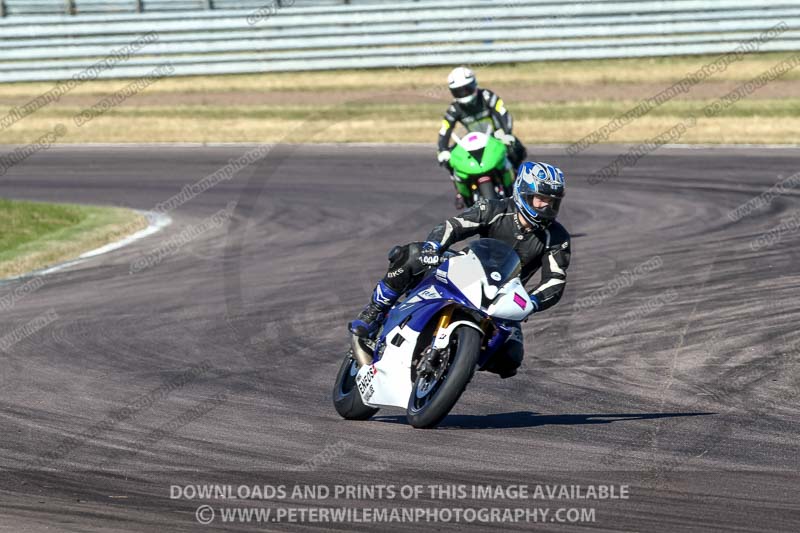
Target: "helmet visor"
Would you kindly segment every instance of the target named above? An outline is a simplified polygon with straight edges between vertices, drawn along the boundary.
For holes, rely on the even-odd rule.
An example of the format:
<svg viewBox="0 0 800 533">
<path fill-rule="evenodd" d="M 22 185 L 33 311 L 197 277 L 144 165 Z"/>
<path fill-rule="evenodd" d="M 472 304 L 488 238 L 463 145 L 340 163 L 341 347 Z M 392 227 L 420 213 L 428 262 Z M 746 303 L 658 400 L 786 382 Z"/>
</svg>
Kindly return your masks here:
<svg viewBox="0 0 800 533">
<path fill-rule="evenodd" d="M 539 215 L 545 220 L 551 220 L 555 219 L 558 213 L 562 199 L 555 196 L 551 196 L 542 192 L 528 192 L 520 194 L 520 197 L 531 210 Z"/>
<path fill-rule="evenodd" d="M 542 199 L 551 198 L 558 201 L 563 195 L 563 187 L 559 184 L 543 180 L 539 180 L 536 185 L 538 191 L 533 195 L 539 195 Z"/>
<path fill-rule="evenodd" d="M 454 88 L 450 88 L 451 93 L 454 98 L 464 98 L 470 96 L 475 93 L 477 86 L 476 82 L 475 81 L 463 86 Z"/>
</svg>

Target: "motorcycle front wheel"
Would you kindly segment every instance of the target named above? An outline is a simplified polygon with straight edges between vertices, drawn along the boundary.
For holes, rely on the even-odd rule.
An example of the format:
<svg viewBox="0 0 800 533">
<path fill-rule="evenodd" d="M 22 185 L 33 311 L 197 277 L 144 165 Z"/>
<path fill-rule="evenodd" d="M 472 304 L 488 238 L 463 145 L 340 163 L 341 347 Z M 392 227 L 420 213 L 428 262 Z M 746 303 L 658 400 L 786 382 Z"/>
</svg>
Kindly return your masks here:
<svg viewBox="0 0 800 533">
<path fill-rule="evenodd" d="M 414 428 L 432 428 L 442 421 L 457 402 L 473 375 L 480 355 L 481 333 L 472 327 L 462 326 L 455 329 L 451 336 L 451 341 L 445 361 L 443 356 L 443 367 L 431 375 L 430 373 L 417 375 L 409 400 L 407 411 L 407 420 Z"/>
<path fill-rule="evenodd" d="M 494 200 L 498 198 L 495 188 L 494 182 L 490 181 L 486 181 L 479 184 L 479 192 L 482 198 L 489 200 Z"/>
</svg>

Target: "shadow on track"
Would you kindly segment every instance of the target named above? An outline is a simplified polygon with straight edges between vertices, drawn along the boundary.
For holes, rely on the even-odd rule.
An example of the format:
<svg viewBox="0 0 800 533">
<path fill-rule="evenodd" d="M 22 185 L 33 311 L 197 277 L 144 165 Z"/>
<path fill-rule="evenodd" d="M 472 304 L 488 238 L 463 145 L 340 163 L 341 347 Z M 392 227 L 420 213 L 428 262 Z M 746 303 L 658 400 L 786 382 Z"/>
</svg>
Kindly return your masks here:
<svg viewBox="0 0 800 533">
<path fill-rule="evenodd" d="M 543 415 L 529 411 L 516 411 L 518 412 L 500 413 L 485 415 L 449 415 L 436 427 L 440 429 L 496 429 L 521 428 L 551 425 L 565 425 L 606 424 L 614 422 L 634 420 L 644 420 L 664 418 L 713 415 L 717 413 L 705 412 L 666 413 L 608 414 L 583 414 Z M 406 418 L 402 415 L 382 416 L 378 415 L 370 419 L 377 422 L 407 424 Z"/>
</svg>

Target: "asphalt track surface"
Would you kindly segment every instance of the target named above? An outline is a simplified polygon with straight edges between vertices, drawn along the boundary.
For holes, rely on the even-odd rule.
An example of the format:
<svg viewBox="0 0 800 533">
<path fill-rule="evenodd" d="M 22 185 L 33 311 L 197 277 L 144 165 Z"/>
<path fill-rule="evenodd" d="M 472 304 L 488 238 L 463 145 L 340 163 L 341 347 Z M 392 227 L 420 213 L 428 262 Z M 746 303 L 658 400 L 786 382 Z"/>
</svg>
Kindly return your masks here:
<svg viewBox="0 0 800 533">
<path fill-rule="evenodd" d="M 611 146 L 568 158 L 561 148 L 531 148 L 537 158 L 562 166 L 569 179 L 562 220 L 574 237 L 567 292 L 560 305 L 525 323 L 526 359 L 519 375 L 506 381 L 480 372 L 438 430 L 414 430 L 399 410 L 383 410 L 369 422 L 344 422 L 330 405 L 331 384 L 347 344 L 345 323 L 365 303 L 371 286 L 384 273 L 386 252 L 393 244 L 423 239 L 431 227 L 452 213 L 451 190 L 428 147 L 278 146 L 263 160 L 173 210 L 174 223 L 164 231 L 128 247 L 43 278 L 43 286 L 3 308 L 3 336 L 45 315 L 55 319 L 0 353 L 0 531 L 424 530 L 800 531 L 799 323 L 800 231 L 787 231 L 773 244 L 754 251 L 749 244 L 795 211 L 798 190 L 790 190 L 736 222 L 727 213 L 799 169 L 800 151 L 789 149 L 661 149 L 599 186 L 586 179 L 625 149 Z M 12 168 L 0 183 L 3 197 L 151 208 L 242 154 L 248 146 L 90 147 L 54 147 Z M 273 508 L 298 507 L 469 507 L 550 508 L 545 523 L 300 523 L 222 524 L 219 506 Z M 417 499 L 387 498 L 249 501 L 172 498 L 173 485 L 222 484 L 234 487 L 305 483 L 332 486 L 351 483 L 426 486 Z M 628 500 L 458 499 L 430 493 L 429 484 L 513 484 L 628 485 Z M 550 522 L 559 507 L 595 508 L 594 523 Z M 160 261 L 132 274 L 130 266 L 171 240 L 174 246 Z M 616 279 L 599 304 L 580 310 L 575 302 Z M 648 260 L 659 267 L 627 284 L 623 273 Z M 215 521 L 207 527 L 196 522 L 195 509 L 203 503 L 215 508 Z M 218 215 L 232 201 L 237 203 L 232 218 Z M 1 295 L 11 294 L 17 283 L 0 286 Z"/>
</svg>

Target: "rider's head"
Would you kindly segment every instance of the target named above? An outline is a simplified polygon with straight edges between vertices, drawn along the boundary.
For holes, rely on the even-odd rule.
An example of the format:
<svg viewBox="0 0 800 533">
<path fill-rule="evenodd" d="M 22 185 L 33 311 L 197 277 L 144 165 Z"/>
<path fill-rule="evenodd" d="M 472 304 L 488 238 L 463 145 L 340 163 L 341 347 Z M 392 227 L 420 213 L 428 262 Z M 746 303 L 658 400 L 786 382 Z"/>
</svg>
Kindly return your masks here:
<svg viewBox="0 0 800 533">
<path fill-rule="evenodd" d="M 557 216 L 565 191 L 564 173 L 558 168 L 546 163 L 526 162 L 520 166 L 513 188 L 513 198 L 519 213 L 527 222 L 534 226 L 547 227 Z"/>
<path fill-rule="evenodd" d="M 453 97 L 461 104 L 469 104 L 473 102 L 477 95 L 477 80 L 472 70 L 466 67 L 457 67 L 451 71 L 448 77 L 448 86 Z"/>
</svg>

